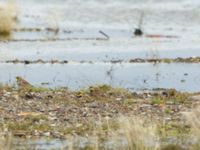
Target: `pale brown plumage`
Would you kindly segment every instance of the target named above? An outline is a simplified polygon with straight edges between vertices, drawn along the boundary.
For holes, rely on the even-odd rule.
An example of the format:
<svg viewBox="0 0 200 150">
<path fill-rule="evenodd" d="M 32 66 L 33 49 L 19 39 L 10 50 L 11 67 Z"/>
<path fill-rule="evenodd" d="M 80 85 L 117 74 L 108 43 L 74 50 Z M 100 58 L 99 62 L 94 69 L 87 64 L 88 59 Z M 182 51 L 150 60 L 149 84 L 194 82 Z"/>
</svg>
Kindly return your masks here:
<svg viewBox="0 0 200 150">
<path fill-rule="evenodd" d="M 34 87 L 27 81 L 21 77 L 19 76 L 17 76 L 16 79 L 17 84 L 19 91 L 28 91 L 32 88 Z"/>
</svg>

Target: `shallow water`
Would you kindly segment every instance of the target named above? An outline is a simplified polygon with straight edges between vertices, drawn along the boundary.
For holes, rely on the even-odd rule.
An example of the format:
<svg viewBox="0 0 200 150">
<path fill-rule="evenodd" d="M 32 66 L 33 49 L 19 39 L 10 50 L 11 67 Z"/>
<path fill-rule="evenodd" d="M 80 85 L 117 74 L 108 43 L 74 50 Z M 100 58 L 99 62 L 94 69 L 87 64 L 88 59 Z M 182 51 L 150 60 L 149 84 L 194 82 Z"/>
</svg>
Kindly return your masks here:
<svg viewBox="0 0 200 150">
<path fill-rule="evenodd" d="M 21 76 L 27 80 L 32 84 L 36 86 L 40 86 L 57 87 L 61 86 L 64 87 L 68 87 L 71 89 L 78 89 L 98 84 L 109 84 L 113 86 L 118 86 L 126 88 L 133 90 L 138 90 L 158 88 L 174 88 L 181 91 L 186 91 L 195 92 L 200 91 L 200 69 L 199 71 L 200 64 L 174 63 L 167 64 L 163 63 L 159 64 L 147 63 L 138 63 L 134 64 L 126 63 L 117 64 L 103 63 L 93 63 L 95 64 L 85 63 L 82 64 L 78 63 L 71 63 L 67 64 L 33 64 L 29 65 L 17 64 L 0 64 L 0 70 L 4 73 L 0 75 L 0 81 L 4 83 L 8 83 L 10 84 L 15 83 L 15 76 Z"/>
<path fill-rule="evenodd" d="M 11 148 L 9 149 L 14 150 L 18 149 L 23 150 L 30 149 L 35 150 L 39 150 L 56 149 L 63 149 L 67 147 L 68 146 L 68 142 L 66 140 L 45 138 L 33 138 L 29 139 L 17 138 L 13 138 L 11 142 Z"/>
<path fill-rule="evenodd" d="M 145 58 L 143 59 L 152 58 L 172 58 L 183 57 L 183 58 L 196 56 L 200 56 L 200 51 L 198 47 L 190 48 L 189 43 L 187 47 L 185 44 L 183 48 L 181 44 L 179 49 L 173 49 L 174 43 L 153 43 L 149 41 L 146 42 L 134 43 L 134 41 L 125 44 L 120 40 L 118 41 L 73 41 L 41 42 L 17 42 L 1 43 L 0 50 L 0 60 L 2 61 L 18 59 L 21 60 L 36 60 L 40 59 L 47 60 L 55 59 L 59 60 L 78 61 L 83 61 L 81 60 L 90 61 L 99 61 L 101 62 L 105 60 L 109 61 L 112 60 L 122 60 L 126 61 L 130 59 L 139 58 Z M 175 46 L 179 46 L 178 42 Z M 158 45 L 158 47 L 154 47 L 154 45 Z M 143 44 L 147 45 L 149 46 L 143 46 Z M 142 40 L 141 38 L 137 40 Z"/>
</svg>

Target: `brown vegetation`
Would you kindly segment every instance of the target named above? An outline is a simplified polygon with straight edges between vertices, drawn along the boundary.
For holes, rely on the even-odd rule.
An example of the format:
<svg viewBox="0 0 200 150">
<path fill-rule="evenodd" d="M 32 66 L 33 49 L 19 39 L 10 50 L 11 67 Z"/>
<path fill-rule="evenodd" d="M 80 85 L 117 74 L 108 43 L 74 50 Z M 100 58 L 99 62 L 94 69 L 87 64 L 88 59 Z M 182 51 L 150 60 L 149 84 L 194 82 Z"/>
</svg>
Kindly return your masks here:
<svg viewBox="0 0 200 150">
<path fill-rule="evenodd" d="M 2 35 L 7 35 L 11 33 L 13 28 L 15 24 L 15 21 L 17 17 L 16 5 L 15 7 L 14 3 L 8 2 L 10 3 L 6 2 L 8 3 L 1 3 L 0 6 L 0 33 Z"/>
</svg>

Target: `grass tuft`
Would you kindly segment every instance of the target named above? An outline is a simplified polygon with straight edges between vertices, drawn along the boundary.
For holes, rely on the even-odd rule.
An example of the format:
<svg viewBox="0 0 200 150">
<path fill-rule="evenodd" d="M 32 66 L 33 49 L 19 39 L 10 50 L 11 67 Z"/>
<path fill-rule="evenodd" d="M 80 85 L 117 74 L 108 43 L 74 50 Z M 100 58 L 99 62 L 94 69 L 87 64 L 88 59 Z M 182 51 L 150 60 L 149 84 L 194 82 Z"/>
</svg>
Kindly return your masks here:
<svg viewBox="0 0 200 150">
<path fill-rule="evenodd" d="M 6 2 L 8 3 L 0 3 L 0 21 L 1 19 L 0 24 L 0 35 L 2 35 L 6 36 L 10 34 L 11 34 L 13 28 L 15 24 L 16 16 L 18 15 L 16 15 L 17 13 L 15 4 L 11 2 Z"/>
<path fill-rule="evenodd" d="M 183 113 L 185 117 L 186 121 L 186 122 L 190 127 L 191 131 L 190 135 L 192 140 L 193 138 L 193 141 L 196 141 L 194 145 L 192 145 L 193 149 L 194 150 L 199 150 L 200 148 L 200 106 L 196 107 L 198 108 L 192 108 L 194 109 L 190 112 L 187 112 Z"/>
<path fill-rule="evenodd" d="M 121 149 L 126 150 L 159 150 L 160 147 L 159 142 L 159 138 L 157 134 L 156 133 L 157 125 L 155 124 L 151 121 L 150 122 L 141 118 L 134 116 L 136 117 L 121 117 L 119 120 L 120 129 L 126 143 L 127 144 L 123 145 Z M 120 135 L 118 135 L 116 136 L 120 137 Z"/>
</svg>

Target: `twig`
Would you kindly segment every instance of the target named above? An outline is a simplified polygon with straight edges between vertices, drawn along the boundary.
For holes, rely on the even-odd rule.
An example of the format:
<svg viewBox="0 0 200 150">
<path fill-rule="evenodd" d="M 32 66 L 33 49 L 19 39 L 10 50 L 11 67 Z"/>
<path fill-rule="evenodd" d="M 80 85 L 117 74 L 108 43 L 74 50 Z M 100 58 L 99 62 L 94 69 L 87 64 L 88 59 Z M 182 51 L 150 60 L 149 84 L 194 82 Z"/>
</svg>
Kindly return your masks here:
<svg viewBox="0 0 200 150">
<path fill-rule="evenodd" d="M 110 38 L 107 34 L 100 30 L 99 33 L 100 33 L 107 38 L 107 40 Z"/>
</svg>

